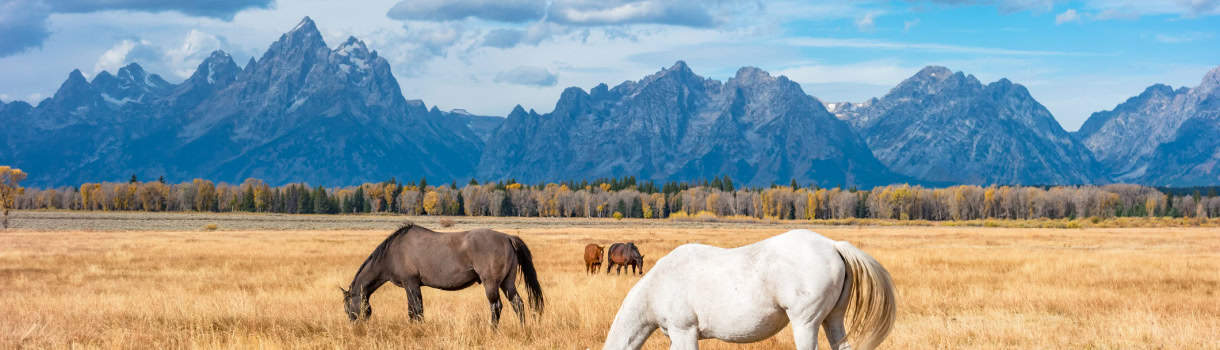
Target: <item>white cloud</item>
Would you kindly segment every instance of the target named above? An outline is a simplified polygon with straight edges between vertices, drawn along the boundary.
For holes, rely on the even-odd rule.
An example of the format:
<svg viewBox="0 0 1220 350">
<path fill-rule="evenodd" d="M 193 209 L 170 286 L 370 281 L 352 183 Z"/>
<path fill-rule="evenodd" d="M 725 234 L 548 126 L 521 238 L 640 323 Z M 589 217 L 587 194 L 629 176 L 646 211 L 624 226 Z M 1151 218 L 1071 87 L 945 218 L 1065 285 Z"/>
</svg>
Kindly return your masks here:
<svg viewBox="0 0 1220 350">
<path fill-rule="evenodd" d="M 1212 33 L 1194 32 L 1186 32 L 1188 33 L 1168 34 L 1158 34 L 1154 36 L 1154 39 L 1159 42 L 1169 44 L 1174 44 L 1189 43 L 1191 42 L 1209 39 L 1213 37 Z"/>
<path fill-rule="evenodd" d="M 709 7 L 714 6 L 717 2 L 647 0 L 641 1 L 558 1 L 551 5 L 550 19 L 561 23 L 579 25 L 608 25 L 638 23 L 663 24 L 696 27 L 710 27 L 715 25 L 716 21 L 709 12 Z"/>
<path fill-rule="evenodd" d="M 183 41 L 181 45 L 170 49 L 165 52 L 165 60 L 164 64 L 170 68 L 176 77 L 185 79 L 193 74 L 198 65 L 214 51 L 222 48 L 222 40 L 216 36 L 196 29 L 191 29 Z"/>
<path fill-rule="evenodd" d="M 1099 12 L 1092 16 L 1093 19 L 1098 20 L 1126 19 L 1124 20 L 1136 19 L 1140 17 L 1139 13 L 1128 10 L 1110 9 L 1106 9 Z"/>
<path fill-rule="evenodd" d="M 486 46 L 500 48 L 507 48 L 516 46 L 520 44 L 531 45 L 536 45 L 542 41 L 571 31 L 567 28 L 553 23 L 545 22 L 539 22 L 530 25 L 524 29 L 519 29 L 499 28 L 490 30 L 483 36 L 481 45 Z"/>
<path fill-rule="evenodd" d="M 722 2 L 683 0 L 613 0 L 609 1 L 587 0 L 404 0 L 393 6 L 386 15 L 392 18 L 403 20 L 430 21 L 446 21 L 476 19 L 510 23 L 521 23 L 534 21 L 546 17 L 558 23 L 574 25 L 613 25 L 646 23 L 698 27 L 709 27 L 716 24 L 716 20 L 710 12 Z"/>
<path fill-rule="evenodd" d="M 95 75 L 103 71 L 115 72 L 119 68 L 127 62 L 127 57 L 136 46 L 142 44 L 131 40 L 123 40 L 102 54 L 98 59 L 94 66 L 93 73 Z"/>
<path fill-rule="evenodd" d="M 1083 5 L 1097 12 L 1096 19 L 1129 19 L 1149 15 L 1167 15 L 1185 17 L 1194 17 L 1215 15 L 1220 14 L 1220 0 L 1089 0 Z"/>
<path fill-rule="evenodd" d="M 903 66 L 894 61 L 884 60 L 845 64 L 809 64 L 783 69 L 774 73 L 786 76 L 799 83 L 815 83 L 819 84 L 830 83 L 856 83 L 878 85 L 893 86 L 914 74 L 919 70 L 920 66 Z"/>
<path fill-rule="evenodd" d="M 558 76 L 554 73 L 552 73 L 545 68 L 530 66 L 521 66 L 510 70 L 502 72 L 496 75 L 494 81 L 498 83 L 533 86 L 555 86 L 557 82 Z"/>
<path fill-rule="evenodd" d="M 1080 17 L 1075 9 L 1069 9 L 1056 16 L 1055 23 L 1058 25 L 1071 22 L 1079 21 Z"/>
<path fill-rule="evenodd" d="M 538 0 L 407 0 L 399 2 L 392 7 L 387 14 L 391 18 L 406 20 L 439 20 L 444 21 L 477 18 L 505 22 L 523 22 L 535 20 L 541 17 L 545 10 L 546 2 Z"/>
<path fill-rule="evenodd" d="M 459 25 L 440 24 L 442 25 L 420 26 L 414 26 L 408 30 L 408 37 L 415 42 L 435 55 L 442 55 L 446 54 L 446 49 L 461 39 L 464 29 Z"/>
<path fill-rule="evenodd" d="M 875 19 L 880 13 L 876 11 L 869 11 L 862 16 L 856 19 L 855 24 L 858 30 L 865 31 L 870 31 L 874 28 L 875 24 Z"/>
<path fill-rule="evenodd" d="M 909 31 L 920 23 L 920 20 L 917 18 L 912 20 L 904 21 L 903 31 Z"/>
<path fill-rule="evenodd" d="M 1194 17 L 1215 15 L 1220 14 L 1220 0 L 911 0 L 917 2 L 929 2 L 952 6 L 963 5 L 987 5 L 994 6 L 1004 12 L 1031 11 L 1051 11 L 1058 4 L 1067 4 L 1078 5 L 1092 13 L 1097 13 L 1098 19 L 1118 19 L 1131 18 L 1149 15 L 1169 15 L 1185 17 Z"/>
<path fill-rule="evenodd" d="M 793 38 L 785 40 L 787 44 L 796 46 L 826 48 L 861 48 L 891 50 L 919 50 L 935 52 L 961 53 L 1010 56 L 1057 56 L 1088 55 L 1085 53 L 1078 53 L 1054 51 L 1009 49 L 926 43 L 912 43 L 885 41 L 868 39 L 813 38 Z"/>
</svg>

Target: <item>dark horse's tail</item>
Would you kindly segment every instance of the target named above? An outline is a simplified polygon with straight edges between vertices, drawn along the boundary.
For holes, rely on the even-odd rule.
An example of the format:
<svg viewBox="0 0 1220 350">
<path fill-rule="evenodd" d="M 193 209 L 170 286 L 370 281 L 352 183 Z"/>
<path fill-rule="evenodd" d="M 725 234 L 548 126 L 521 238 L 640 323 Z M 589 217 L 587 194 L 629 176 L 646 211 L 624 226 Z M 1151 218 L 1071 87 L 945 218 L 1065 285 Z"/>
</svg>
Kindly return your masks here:
<svg viewBox="0 0 1220 350">
<path fill-rule="evenodd" d="M 518 236 L 510 236 L 513 247 L 523 274 L 531 305 L 540 315 L 544 308 L 544 298 L 534 265 L 532 261 L 532 255 L 527 245 Z"/>
</svg>

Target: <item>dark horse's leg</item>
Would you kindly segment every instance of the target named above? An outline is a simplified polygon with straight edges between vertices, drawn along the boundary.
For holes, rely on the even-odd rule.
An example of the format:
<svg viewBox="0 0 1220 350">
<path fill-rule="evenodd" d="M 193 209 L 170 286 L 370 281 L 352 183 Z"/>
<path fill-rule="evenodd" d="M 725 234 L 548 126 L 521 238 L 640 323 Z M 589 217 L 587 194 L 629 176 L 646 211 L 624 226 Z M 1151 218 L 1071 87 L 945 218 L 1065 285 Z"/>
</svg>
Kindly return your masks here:
<svg viewBox="0 0 1220 350">
<path fill-rule="evenodd" d="M 636 264 L 632 264 L 631 267 L 631 273 L 632 275 L 637 274 L 637 266 Z"/>
<path fill-rule="evenodd" d="M 609 274 L 614 265 L 614 262 L 612 261 L 607 261 L 606 264 L 607 268 L 606 273 Z"/>
<path fill-rule="evenodd" d="M 511 273 L 503 279 L 500 284 L 500 288 L 504 293 L 505 297 L 509 300 L 514 312 L 518 317 L 524 327 L 525 321 L 525 311 L 523 302 L 520 296 L 517 292 L 515 283 L 516 279 L 516 273 Z"/>
<path fill-rule="evenodd" d="M 420 288 L 420 282 L 417 280 L 410 280 L 403 283 L 403 286 L 406 291 L 408 302 L 408 310 L 409 318 L 413 321 L 421 321 L 423 318 L 423 309 L 422 296 Z"/>
<path fill-rule="evenodd" d="M 624 266 L 622 264 L 618 264 L 617 268 L 616 269 L 616 275 L 621 275 L 622 270 Z"/>
<path fill-rule="evenodd" d="M 491 323 L 493 328 L 497 328 L 502 308 L 502 304 L 499 291 L 500 285 L 493 283 L 484 284 L 486 295 L 490 304 L 491 316 Z"/>
</svg>

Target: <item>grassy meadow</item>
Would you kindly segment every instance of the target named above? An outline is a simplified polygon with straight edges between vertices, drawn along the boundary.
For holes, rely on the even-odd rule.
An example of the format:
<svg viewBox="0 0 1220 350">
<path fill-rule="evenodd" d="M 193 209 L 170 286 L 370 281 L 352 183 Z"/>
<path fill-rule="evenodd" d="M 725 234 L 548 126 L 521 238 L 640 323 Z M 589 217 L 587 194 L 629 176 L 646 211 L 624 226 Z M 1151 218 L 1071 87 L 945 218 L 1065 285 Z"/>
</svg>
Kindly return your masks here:
<svg viewBox="0 0 1220 350">
<path fill-rule="evenodd" d="M 0 348 L 222 348 L 599 349 L 618 306 L 639 276 L 585 275 L 582 258 L 584 244 L 635 241 L 649 265 L 679 244 L 694 242 L 729 247 L 747 244 L 795 228 L 809 228 L 832 238 L 850 241 L 882 262 L 892 274 L 897 286 L 899 316 L 884 349 L 1220 349 L 1220 233 L 1215 227 L 1049 228 L 946 226 L 826 225 L 822 223 L 649 220 L 290 215 L 16 212 L 13 228 L 0 234 Z M 405 219 L 440 231 L 487 227 L 523 237 L 532 250 L 546 297 L 546 311 L 522 327 L 507 306 L 498 332 L 488 328 L 489 309 L 480 287 L 455 292 L 424 289 L 425 322 L 409 323 L 404 290 L 388 284 L 372 296 L 373 319 L 355 326 L 343 315 L 340 294 L 370 250 Z M 767 341 L 742 346 L 707 339 L 700 344 L 705 349 L 769 349 L 794 347 L 787 329 Z M 668 340 L 657 331 L 645 348 L 666 349 Z M 441 228 L 440 220 L 452 221 L 453 227 Z"/>
</svg>

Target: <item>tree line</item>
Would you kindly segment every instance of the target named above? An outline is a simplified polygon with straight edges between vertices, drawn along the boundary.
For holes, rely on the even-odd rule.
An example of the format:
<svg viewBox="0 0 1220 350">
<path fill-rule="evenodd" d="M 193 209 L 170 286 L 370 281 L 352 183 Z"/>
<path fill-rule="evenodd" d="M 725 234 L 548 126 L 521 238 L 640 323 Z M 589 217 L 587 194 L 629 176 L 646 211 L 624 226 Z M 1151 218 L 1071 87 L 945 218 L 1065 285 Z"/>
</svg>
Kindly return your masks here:
<svg viewBox="0 0 1220 350">
<path fill-rule="evenodd" d="M 120 211 L 260 212 L 314 214 L 369 213 L 395 213 L 413 215 L 666 218 L 672 215 L 707 215 L 798 220 L 862 218 L 909 220 L 1048 219 L 1098 217 L 1220 217 L 1220 198 L 1213 189 L 1184 194 L 1138 185 L 1119 184 L 1099 186 L 983 186 L 967 185 L 937 188 L 907 185 L 890 185 L 870 189 L 802 187 L 794 181 L 787 186 L 737 187 L 728 176 L 695 182 L 670 182 L 662 185 L 629 177 L 528 185 L 513 180 L 481 184 L 474 180 L 460 186 L 456 183 L 429 185 L 425 179 L 403 183 L 395 179 L 356 186 L 330 187 L 295 184 L 273 187 L 258 179 L 248 179 L 240 184 L 215 183 L 202 179 L 170 185 L 163 180 L 142 182 L 133 177 L 129 182 L 86 183 L 78 187 L 28 189 L 18 194 L 13 207 L 20 209 L 50 209 Z"/>
</svg>

